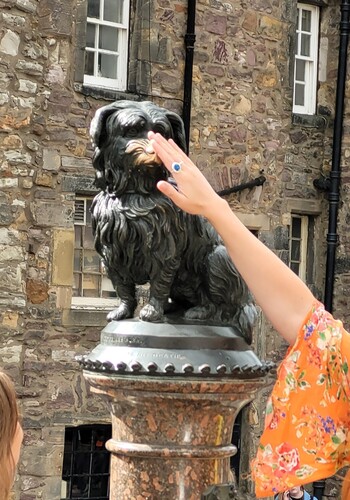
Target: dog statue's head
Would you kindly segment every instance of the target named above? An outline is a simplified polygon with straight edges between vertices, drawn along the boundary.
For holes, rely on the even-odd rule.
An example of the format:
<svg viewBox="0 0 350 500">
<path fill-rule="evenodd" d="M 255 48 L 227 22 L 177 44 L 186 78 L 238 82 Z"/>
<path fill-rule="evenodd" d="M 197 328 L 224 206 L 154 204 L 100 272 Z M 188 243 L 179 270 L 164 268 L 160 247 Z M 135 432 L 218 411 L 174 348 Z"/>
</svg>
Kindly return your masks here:
<svg viewBox="0 0 350 500">
<path fill-rule="evenodd" d="M 167 171 L 158 158 L 154 153 L 147 152 L 148 140 L 147 135 L 149 131 L 159 132 L 167 139 L 171 138 L 186 152 L 185 133 L 183 123 L 179 115 L 160 107 L 149 101 L 138 102 L 121 100 L 98 109 L 91 123 L 90 132 L 95 151 L 93 161 L 93 165 L 96 171 L 95 186 L 102 190 L 118 196 L 123 193 L 128 192 L 148 193 L 155 189 L 157 181 L 168 178 Z"/>
</svg>

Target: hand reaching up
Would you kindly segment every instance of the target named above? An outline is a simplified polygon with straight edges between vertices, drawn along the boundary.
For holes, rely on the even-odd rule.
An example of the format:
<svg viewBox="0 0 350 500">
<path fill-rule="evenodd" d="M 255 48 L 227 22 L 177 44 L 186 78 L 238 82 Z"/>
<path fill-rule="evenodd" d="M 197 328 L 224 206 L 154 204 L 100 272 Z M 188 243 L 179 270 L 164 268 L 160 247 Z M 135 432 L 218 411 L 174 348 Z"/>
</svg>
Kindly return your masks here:
<svg viewBox="0 0 350 500">
<path fill-rule="evenodd" d="M 216 208 L 222 204 L 222 199 L 217 195 L 204 176 L 189 158 L 176 144 L 172 139 L 167 140 L 158 133 L 149 132 L 148 136 L 153 149 L 174 178 L 178 186 L 178 190 L 165 181 L 160 181 L 157 185 L 158 189 L 172 200 L 177 205 L 186 212 L 193 214 L 200 214 L 209 218 Z M 174 162 L 180 165 L 180 169 L 176 172 L 171 168 Z"/>
</svg>

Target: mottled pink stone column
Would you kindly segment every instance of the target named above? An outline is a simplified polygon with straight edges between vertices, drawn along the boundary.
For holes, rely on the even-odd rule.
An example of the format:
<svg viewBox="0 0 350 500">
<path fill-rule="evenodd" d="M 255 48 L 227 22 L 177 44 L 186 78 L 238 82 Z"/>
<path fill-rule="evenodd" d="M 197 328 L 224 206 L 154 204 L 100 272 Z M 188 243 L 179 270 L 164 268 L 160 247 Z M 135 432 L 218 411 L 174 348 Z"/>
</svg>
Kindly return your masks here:
<svg viewBox="0 0 350 500">
<path fill-rule="evenodd" d="M 84 370 L 84 375 L 91 386 L 92 391 L 108 399 L 111 408 L 112 420 L 112 438 L 106 445 L 112 454 L 111 463 L 110 500 L 199 500 L 203 492 L 212 484 L 226 483 L 232 480 L 230 469 L 230 458 L 236 451 L 231 442 L 234 421 L 239 410 L 251 400 L 257 388 L 265 383 L 262 378 L 243 380 L 236 379 L 214 380 L 195 378 L 188 380 L 184 378 L 158 377 L 113 374 L 107 375 Z"/>
<path fill-rule="evenodd" d="M 107 399 L 111 408 L 112 424 L 112 438 L 106 445 L 111 454 L 110 500 L 199 500 L 209 486 L 231 482 L 230 458 L 237 451 L 231 442 L 235 417 L 242 407 L 252 400 L 257 389 L 266 384 L 265 376 L 271 367 L 261 362 L 247 344 L 237 328 L 204 324 L 181 323 L 168 316 L 164 323 L 151 323 L 129 320 L 109 323 L 101 333 L 101 342 L 90 354 L 79 358 L 86 378 L 93 392 Z"/>
</svg>

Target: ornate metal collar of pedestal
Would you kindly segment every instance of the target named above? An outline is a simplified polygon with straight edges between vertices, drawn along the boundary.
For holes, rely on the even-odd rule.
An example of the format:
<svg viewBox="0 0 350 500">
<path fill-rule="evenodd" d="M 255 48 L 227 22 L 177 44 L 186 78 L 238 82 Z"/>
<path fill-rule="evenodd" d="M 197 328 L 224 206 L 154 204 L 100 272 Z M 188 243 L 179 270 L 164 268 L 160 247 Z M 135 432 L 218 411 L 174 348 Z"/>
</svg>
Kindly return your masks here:
<svg viewBox="0 0 350 500">
<path fill-rule="evenodd" d="M 76 357 L 84 369 L 97 372 L 116 373 L 120 375 L 180 376 L 225 377 L 248 379 L 261 377 L 267 374 L 274 366 L 272 362 L 262 363 L 236 329 L 231 327 L 171 322 L 159 323 L 152 323 L 142 322 L 137 319 L 110 322 L 101 332 L 101 343 L 88 355 Z"/>
</svg>

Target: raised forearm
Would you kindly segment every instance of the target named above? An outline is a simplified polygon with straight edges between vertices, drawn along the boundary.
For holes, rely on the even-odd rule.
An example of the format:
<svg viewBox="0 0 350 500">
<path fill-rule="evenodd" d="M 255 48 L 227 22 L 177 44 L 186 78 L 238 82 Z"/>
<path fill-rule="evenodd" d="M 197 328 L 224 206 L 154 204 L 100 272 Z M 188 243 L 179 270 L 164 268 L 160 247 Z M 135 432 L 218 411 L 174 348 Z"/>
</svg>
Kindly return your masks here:
<svg viewBox="0 0 350 500">
<path fill-rule="evenodd" d="M 253 294 L 255 299 L 278 332 L 290 343 L 294 342 L 300 326 L 315 299 L 312 293 L 296 274 L 289 269 L 278 257 L 261 242 L 244 226 L 231 210 L 227 202 L 217 199 L 207 214 L 208 219 L 221 236 L 234 263 Z"/>
</svg>

